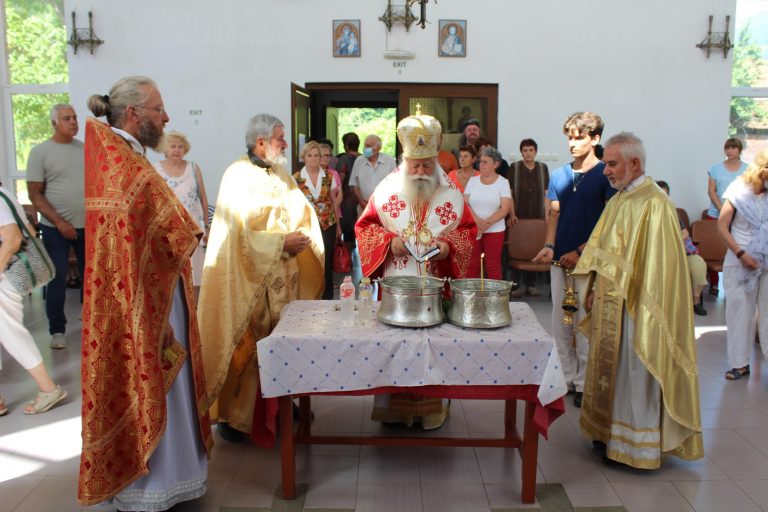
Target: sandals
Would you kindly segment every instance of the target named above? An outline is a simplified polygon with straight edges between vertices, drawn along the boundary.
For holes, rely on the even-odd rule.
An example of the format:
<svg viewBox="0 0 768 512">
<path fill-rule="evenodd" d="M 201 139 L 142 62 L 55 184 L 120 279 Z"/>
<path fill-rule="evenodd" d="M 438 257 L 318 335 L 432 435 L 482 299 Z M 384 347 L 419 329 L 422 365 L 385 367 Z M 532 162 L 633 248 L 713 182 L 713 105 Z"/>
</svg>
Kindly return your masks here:
<svg viewBox="0 0 768 512">
<path fill-rule="evenodd" d="M 742 378 L 742 377 L 750 375 L 750 366 L 746 365 L 745 367 L 739 368 L 734 368 L 730 370 L 725 373 L 725 378 L 728 380 L 737 380 Z"/>
<path fill-rule="evenodd" d="M 0 416 L 2 416 L 8 413 L 8 409 L 5 402 L 4 397 L 0 396 Z"/>
<path fill-rule="evenodd" d="M 66 398 L 67 392 L 58 385 L 53 391 L 47 393 L 40 391 L 34 399 L 28 402 L 27 406 L 24 411 L 25 414 L 37 414 L 45 412 L 49 410 Z"/>
</svg>

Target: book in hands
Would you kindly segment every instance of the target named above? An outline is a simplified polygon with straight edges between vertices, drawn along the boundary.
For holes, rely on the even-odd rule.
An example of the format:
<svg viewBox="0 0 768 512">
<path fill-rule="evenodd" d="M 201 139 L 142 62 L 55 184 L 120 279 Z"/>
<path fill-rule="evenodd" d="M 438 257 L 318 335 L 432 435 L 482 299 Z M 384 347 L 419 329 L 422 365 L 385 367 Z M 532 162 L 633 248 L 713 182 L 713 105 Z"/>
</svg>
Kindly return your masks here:
<svg viewBox="0 0 768 512">
<path fill-rule="evenodd" d="M 418 263 L 422 263 L 426 260 L 435 256 L 440 253 L 440 249 L 437 245 L 420 248 L 423 250 L 418 250 L 417 246 L 408 241 L 404 243 L 404 244 L 409 253 L 415 258 Z"/>
</svg>

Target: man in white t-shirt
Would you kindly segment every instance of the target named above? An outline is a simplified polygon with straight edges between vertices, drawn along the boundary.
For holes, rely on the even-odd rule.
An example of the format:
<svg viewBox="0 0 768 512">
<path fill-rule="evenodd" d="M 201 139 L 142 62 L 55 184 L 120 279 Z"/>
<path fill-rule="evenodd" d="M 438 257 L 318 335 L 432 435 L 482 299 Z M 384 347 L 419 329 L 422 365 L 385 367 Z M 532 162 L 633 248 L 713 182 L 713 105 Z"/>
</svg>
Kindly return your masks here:
<svg viewBox="0 0 768 512">
<path fill-rule="evenodd" d="M 46 312 L 49 320 L 50 346 L 56 349 L 66 348 L 65 330 L 67 321 L 64 311 L 70 250 L 74 249 L 78 264 L 79 276 L 83 277 L 85 260 L 84 245 L 85 206 L 84 199 L 84 156 L 83 143 L 74 138 L 79 130 L 76 112 L 71 105 L 58 104 L 51 107 L 50 116 L 54 132 L 51 138 L 34 147 L 30 153 L 26 172 L 30 199 L 35 207 L 41 214 L 41 230 L 45 246 L 55 266 L 56 276 L 46 287 Z"/>
</svg>

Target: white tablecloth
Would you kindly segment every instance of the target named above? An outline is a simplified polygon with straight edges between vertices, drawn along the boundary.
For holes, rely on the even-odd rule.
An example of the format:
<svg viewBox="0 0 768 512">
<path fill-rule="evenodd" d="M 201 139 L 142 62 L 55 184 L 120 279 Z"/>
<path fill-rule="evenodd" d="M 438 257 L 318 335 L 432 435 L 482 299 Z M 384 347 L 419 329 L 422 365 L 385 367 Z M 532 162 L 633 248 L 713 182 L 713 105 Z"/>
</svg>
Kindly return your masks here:
<svg viewBox="0 0 768 512">
<path fill-rule="evenodd" d="M 457 327 L 447 323 L 435 327 L 417 329 L 392 327 L 373 320 L 368 325 L 345 324 L 341 312 L 331 309 L 339 301 L 294 301 L 283 309 L 279 323 L 271 335 L 257 342 L 262 395 L 266 398 L 295 394 L 361 390 L 392 386 L 404 387 L 434 385 L 539 385 L 538 398 L 544 406 L 564 395 L 567 389 L 554 341 L 539 324 L 532 309 L 525 303 L 511 302 L 512 324 L 504 328 L 484 330 Z"/>
</svg>

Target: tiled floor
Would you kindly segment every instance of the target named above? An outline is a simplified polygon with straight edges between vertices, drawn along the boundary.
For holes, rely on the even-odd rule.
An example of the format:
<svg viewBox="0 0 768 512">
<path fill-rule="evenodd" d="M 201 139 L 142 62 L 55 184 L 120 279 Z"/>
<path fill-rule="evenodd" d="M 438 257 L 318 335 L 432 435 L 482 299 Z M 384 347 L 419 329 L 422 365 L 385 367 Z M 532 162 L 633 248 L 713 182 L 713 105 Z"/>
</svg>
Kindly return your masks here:
<svg viewBox="0 0 768 512">
<path fill-rule="evenodd" d="M 279 452 L 275 449 L 268 451 L 251 446 L 230 444 L 218 438 L 210 467 L 209 491 L 204 498 L 175 508 L 179 511 L 347 510 L 388 512 L 415 511 L 568 510 L 567 501 L 577 510 L 620 510 L 621 505 L 628 511 L 680 511 L 715 512 L 768 511 L 768 372 L 762 376 L 760 350 L 755 350 L 751 378 L 726 383 L 724 308 L 723 298 L 706 297 L 709 316 L 696 318 L 706 458 L 692 463 L 668 457 L 659 471 L 643 471 L 604 465 L 577 430 L 578 411 L 568 402 L 567 414 L 552 424 L 549 441 L 540 441 L 538 479 L 541 485 L 541 500 L 531 508 L 520 504 L 519 485 L 520 460 L 512 450 L 485 448 L 391 448 L 328 446 L 300 447 L 297 462 L 298 480 L 308 492 L 295 502 L 283 502 L 274 496 L 279 480 Z M 34 395 L 33 381 L 5 352 L 0 387 L 11 408 L 11 414 L 0 419 L 0 512 L 64 512 L 78 509 L 75 498 L 80 446 L 79 335 L 77 292 L 70 290 L 68 300 L 70 322 L 69 349 L 52 352 L 47 346 L 47 327 L 41 298 L 36 294 L 27 306 L 26 317 L 56 381 L 70 391 L 66 404 L 40 416 L 25 416 L 22 411 L 23 402 Z M 371 397 L 319 398 L 312 403 L 316 416 L 313 431 L 319 433 L 379 432 L 383 427 L 370 421 Z M 483 401 L 453 401 L 451 419 L 438 433 L 417 435 L 501 434 L 501 406 Z M 529 300 L 544 326 L 549 328 L 550 301 L 545 297 Z"/>
</svg>

